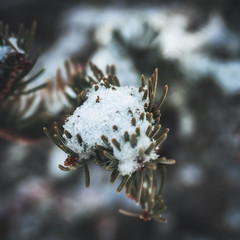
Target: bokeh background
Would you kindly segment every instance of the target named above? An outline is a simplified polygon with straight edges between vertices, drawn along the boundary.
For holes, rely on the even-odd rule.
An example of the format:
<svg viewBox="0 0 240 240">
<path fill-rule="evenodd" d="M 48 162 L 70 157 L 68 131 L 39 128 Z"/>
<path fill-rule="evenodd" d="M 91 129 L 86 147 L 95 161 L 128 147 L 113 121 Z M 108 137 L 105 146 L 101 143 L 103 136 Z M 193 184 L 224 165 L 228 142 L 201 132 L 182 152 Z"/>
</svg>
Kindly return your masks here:
<svg viewBox="0 0 240 240">
<path fill-rule="evenodd" d="M 118 213 L 119 208 L 139 210 L 134 204 L 122 194 L 118 195 L 115 190 L 117 185 L 109 185 L 109 174 L 95 166 L 91 166 L 91 189 L 85 189 L 82 171 L 61 172 L 57 166 L 65 160 L 66 156 L 45 137 L 31 144 L 15 143 L 0 138 L 0 239 L 7 240 L 58 240 L 93 239 L 116 240 L 125 239 L 228 240 L 240 240 L 240 2 L 236 0 L 191 0 L 126 1 L 114 0 L 110 1 L 44 0 L 0 0 L 0 19 L 11 25 L 11 30 L 16 31 L 20 22 L 29 28 L 34 20 L 39 23 L 33 49 L 42 48 L 42 54 L 36 68 L 45 67 L 45 72 L 37 81 L 42 82 L 54 77 L 57 68 L 63 69 L 63 62 L 70 57 L 84 67 L 91 60 L 104 70 L 106 64 L 116 64 L 117 74 L 122 85 L 138 85 L 142 72 L 148 77 L 158 66 L 160 82 L 158 92 L 160 96 L 164 84 L 169 84 L 169 94 L 162 110 L 162 124 L 171 130 L 168 138 L 162 148 L 162 155 L 176 159 L 177 164 L 168 167 L 166 186 L 162 195 L 168 208 L 163 214 L 169 221 L 165 225 L 154 221 L 144 222 L 138 219 L 125 217 Z M 49 111 L 58 112 L 61 106 L 50 103 Z"/>
</svg>

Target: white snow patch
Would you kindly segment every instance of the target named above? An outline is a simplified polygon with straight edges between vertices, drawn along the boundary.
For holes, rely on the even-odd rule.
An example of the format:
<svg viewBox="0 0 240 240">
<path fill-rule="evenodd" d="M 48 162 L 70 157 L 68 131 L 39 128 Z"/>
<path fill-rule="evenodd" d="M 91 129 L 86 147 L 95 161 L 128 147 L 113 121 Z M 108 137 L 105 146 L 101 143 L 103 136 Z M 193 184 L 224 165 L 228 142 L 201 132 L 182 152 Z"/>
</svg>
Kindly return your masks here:
<svg viewBox="0 0 240 240">
<path fill-rule="evenodd" d="M 188 24 L 188 18 L 180 14 L 175 14 L 174 16 L 164 18 L 160 26 L 158 19 L 153 20 L 153 25 L 159 26 L 159 30 L 161 31 L 159 43 L 160 49 L 166 58 L 175 59 L 179 60 L 181 66 L 192 79 L 196 79 L 201 76 L 208 74 L 213 75 L 222 87 L 229 92 L 233 92 L 240 89 L 240 83 L 239 79 L 240 71 L 240 61 L 236 60 L 222 61 L 214 58 L 201 51 L 206 47 L 211 47 L 216 46 L 225 48 L 230 53 L 238 52 L 240 47 L 238 36 L 229 30 L 227 28 L 222 19 L 218 14 L 212 15 L 208 23 L 198 31 L 194 33 L 188 32 L 186 28 Z"/>
<path fill-rule="evenodd" d="M 12 47 L 8 45 L 3 45 L 5 46 L 0 46 L 0 63 L 3 63 L 7 57 L 10 53 L 15 52 L 15 51 Z M 13 37 L 11 37 L 7 40 L 9 40 L 17 50 L 20 53 L 24 53 L 24 51 L 18 47 L 17 43 L 17 39 Z"/>
<path fill-rule="evenodd" d="M 181 182 L 185 185 L 191 187 L 189 186 L 194 186 L 199 185 L 202 183 L 204 176 L 204 174 L 201 168 L 195 165 L 191 164 L 187 165 L 186 165 L 181 168 L 178 173 L 179 174 L 180 182 Z"/>
<path fill-rule="evenodd" d="M 151 143 L 150 138 L 145 133 L 150 123 L 144 119 L 143 121 L 139 119 L 141 113 L 145 112 L 144 107 L 145 101 L 142 100 L 143 92 L 139 93 L 138 88 L 132 87 L 115 87 L 116 90 L 102 86 L 98 83 L 99 89 L 96 91 L 92 88 L 88 94 L 88 99 L 84 103 L 84 104 L 76 109 L 72 116 L 69 117 L 63 127 L 72 134 L 73 137 L 70 140 L 65 137 L 67 141 L 67 146 L 79 154 L 80 158 L 88 159 L 92 155 L 95 148 L 95 144 L 106 145 L 101 141 L 101 136 L 104 135 L 108 138 L 109 142 L 113 149 L 113 154 L 119 161 L 119 170 L 122 175 L 129 175 L 137 169 L 138 165 L 136 161 L 139 152 L 139 148 L 147 149 Z M 136 127 L 140 127 L 141 131 L 141 134 L 138 138 L 137 147 L 132 148 L 129 142 L 125 142 L 124 137 L 124 132 L 128 131 L 129 135 L 135 133 Z M 152 151 L 149 156 L 145 156 L 144 163 L 158 156 Z M 112 144 L 111 139 L 114 138 L 120 143 L 121 152 Z M 77 140 L 76 134 L 80 134 L 82 139 L 85 144 L 80 146 Z M 132 126 L 131 122 L 132 116 L 128 111 L 133 111 L 133 115 L 136 119 L 136 126 Z M 118 130 L 113 130 L 113 125 L 117 126 Z M 95 101 L 99 96 L 99 102 Z"/>
<path fill-rule="evenodd" d="M 181 115 L 180 122 L 180 134 L 184 137 L 191 136 L 193 134 L 195 127 L 195 123 L 193 114 L 189 111 L 184 110 L 180 115 Z"/>
</svg>

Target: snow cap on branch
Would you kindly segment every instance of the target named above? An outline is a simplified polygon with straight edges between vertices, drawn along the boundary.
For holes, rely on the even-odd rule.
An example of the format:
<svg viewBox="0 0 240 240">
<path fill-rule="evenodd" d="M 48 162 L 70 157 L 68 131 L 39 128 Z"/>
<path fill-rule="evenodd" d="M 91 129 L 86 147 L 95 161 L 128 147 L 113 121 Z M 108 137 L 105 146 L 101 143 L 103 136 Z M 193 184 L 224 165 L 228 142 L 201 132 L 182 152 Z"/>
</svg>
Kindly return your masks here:
<svg viewBox="0 0 240 240">
<path fill-rule="evenodd" d="M 96 92 L 96 88 L 92 87 L 87 94 L 87 100 L 80 106 L 76 109 L 72 116 L 68 117 L 63 127 L 66 130 L 72 135 L 72 138 L 68 138 L 64 133 L 64 137 L 66 140 L 66 146 L 78 153 L 81 159 L 88 159 L 92 154 L 93 156 L 96 149 L 96 144 L 114 149 L 112 155 L 119 161 L 118 165 L 118 169 L 121 175 L 130 175 L 140 167 L 139 160 L 139 148 L 146 150 L 153 141 L 145 134 L 152 120 L 149 121 L 145 118 L 141 119 L 140 117 L 141 113 L 145 112 L 144 105 L 147 101 L 147 99 L 143 99 L 143 92 L 139 92 L 137 87 L 123 87 L 111 86 L 107 89 L 101 80 L 101 82 L 93 86 L 99 86 Z M 151 159 L 156 159 L 157 155 L 153 150 L 149 154 L 144 155 L 143 163 L 147 162 Z M 130 137 L 136 135 L 136 145 L 134 146 L 131 141 L 126 141 L 124 135 L 127 131 Z M 108 140 L 109 145 L 107 146 L 100 137 L 104 135 Z M 77 137 L 78 133 L 81 137 L 83 143 L 80 147 Z M 114 139 L 117 141 L 112 141 Z"/>
</svg>

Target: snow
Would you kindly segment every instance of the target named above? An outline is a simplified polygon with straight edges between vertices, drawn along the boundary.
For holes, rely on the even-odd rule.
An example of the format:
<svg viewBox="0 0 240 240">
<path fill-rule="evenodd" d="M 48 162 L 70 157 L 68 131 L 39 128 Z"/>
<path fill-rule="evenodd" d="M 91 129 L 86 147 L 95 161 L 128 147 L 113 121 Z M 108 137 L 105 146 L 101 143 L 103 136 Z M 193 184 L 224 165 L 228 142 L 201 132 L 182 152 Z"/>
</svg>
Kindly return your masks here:
<svg viewBox="0 0 240 240">
<path fill-rule="evenodd" d="M 9 54 L 10 53 L 15 52 L 15 51 L 11 46 L 7 45 L 3 46 L 0 46 L 0 63 L 3 63 Z M 13 37 L 11 37 L 10 36 L 9 41 L 12 43 L 19 53 L 24 53 L 24 51 L 17 46 L 17 39 Z"/>
<path fill-rule="evenodd" d="M 3 63 L 7 56 L 10 52 L 9 46 L 3 46 L 1 47 L 0 48 L 0 63 Z"/>
<path fill-rule="evenodd" d="M 79 107 L 75 111 L 66 121 L 63 127 L 74 136 L 69 140 L 64 134 L 64 136 L 67 141 L 67 146 L 79 154 L 80 159 L 87 159 L 94 154 L 95 144 L 106 146 L 101 139 L 101 135 L 105 135 L 108 139 L 109 143 L 113 149 L 113 154 L 119 161 L 118 169 L 122 175 L 130 175 L 138 168 L 138 164 L 136 161 L 139 152 L 139 148 L 147 149 L 151 143 L 150 138 L 145 133 L 150 123 L 145 119 L 140 121 L 140 113 L 145 112 L 144 108 L 144 104 L 147 100 L 142 101 L 143 92 L 139 93 L 138 88 L 125 86 L 123 87 L 107 88 L 98 84 L 99 88 L 96 92 L 93 87 L 87 95 L 88 99 Z M 125 142 L 124 137 L 124 132 L 127 130 L 130 136 L 136 131 L 136 127 L 140 127 L 141 133 L 138 139 L 137 145 L 133 148 L 130 144 L 130 142 Z M 153 158 L 157 158 L 157 155 L 152 151 L 149 155 L 144 157 L 144 162 L 146 162 Z M 114 137 L 120 144 L 121 151 L 118 150 L 110 140 Z M 76 134 L 80 135 L 84 143 L 80 146 L 77 140 Z M 136 126 L 132 126 L 131 121 L 133 116 L 136 118 Z M 118 130 L 113 130 L 113 125 L 117 126 Z M 99 96 L 99 102 L 95 101 Z M 130 110 L 132 111 L 133 115 L 128 112 Z"/>
<path fill-rule="evenodd" d="M 180 182 L 186 186 L 192 187 L 190 186 L 196 186 L 202 183 L 204 177 L 204 173 L 201 167 L 198 166 L 193 164 L 188 164 L 184 166 L 183 166 L 180 168 L 178 173 L 179 175 L 179 182 Z"/>
<path fill-rule="evenodd" d="M 214 47 L 225 48 L 229 53 L 234 54 L 239 51 L 240 47 L 239 41 L 239 37 L 228 29 L 223 20 L 222 17 L 217 14 L 213 14 L 210 18 L 207 24 L 198 31 L 193 33 L 186 30 L 189 21 L 188 18 L 180 14 L 176 14 L 173 16 L 164 18 L 164 14 L 163 17 L 162 22 L 156 19 L 152 22 L 156 28 L 158 26 L 161 33 L 159 39 L 159 46 L 165 58 L 178 60 L 182 69 L 189 75 L 192 81 L 197 80 L 200 76 L 210 75 L 214 76 L 223 89 L 230 93 L 235 92 L 240 90 L 240 83 L 239 79 L 240 71 L 240 61 L 235 59 L 231 59 L 227 61 L 219 59 L 215 59 L 208 55 L 203 51 L 205 47 L 211 48 Z"/>
</svg>

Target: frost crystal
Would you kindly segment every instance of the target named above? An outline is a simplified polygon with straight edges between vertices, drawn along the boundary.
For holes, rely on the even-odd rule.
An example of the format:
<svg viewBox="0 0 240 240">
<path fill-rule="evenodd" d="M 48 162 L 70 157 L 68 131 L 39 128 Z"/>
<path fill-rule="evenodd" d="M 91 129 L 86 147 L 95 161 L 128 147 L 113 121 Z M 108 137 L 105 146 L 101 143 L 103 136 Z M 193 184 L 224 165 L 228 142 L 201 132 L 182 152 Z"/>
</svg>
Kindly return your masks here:
<svg viewBox="0 0 240 240">
<path fill-rule="evenodd" d="M 77 153 L 81 159 L 87 159 L 92 155 L 94 155 L 95 146 L 96 144 L 106 146 L 100 137 L 103 135 L 109 139 L 109 143 L 113 149 L 113 156 L 119 160 L 118 169 L 121 175 L 130 175 L 139 168 L 138 160 L 139 152 L 139 148 L 147 149 L 152 141 L 146 134 L 146 130 L 151 123 L 145 119 L 140 120 L 140 114 L 145 111 L 144 106 L 148 99 L 142 100 L 143 96 L 143 92 L 139 92 L 137 88 L 133 87 L 114 87 L 106 88 L 105 86 L 101 86 L 101 81 L 98 85 L 98 90 L 96 91 L 92 87 L 87 94 L 88 99 L 79 107 L 75 111 L 66 121 L 63 128 L 69 132 L 73 136 L 70 140 L 64 134 L 64 138 L 67 140 L 66 145 Z M 124 139 L 124 134 L 127 130 L 130 136 L 135 133 L 138 126 L 141 132 L 135 147 L 132 147 L 129 141 L 127 143 Z M 147 162 L 151 159 L 156 159 L 157 155 L 152 151 L 149 155 L 145 155 L 143 162 Z M 120 144 L 120 151 L 111 141 L 114 137 Z M 81 147 L 79 144 L 76 135 L 78 134 L 81 136 L 83 143 Z M 137 122 L 134 125 L 130 122 L 134 116 Z"/>
</svg>

